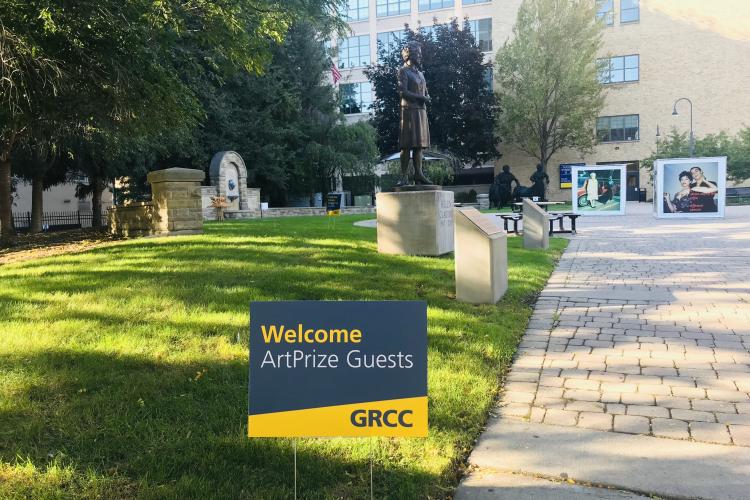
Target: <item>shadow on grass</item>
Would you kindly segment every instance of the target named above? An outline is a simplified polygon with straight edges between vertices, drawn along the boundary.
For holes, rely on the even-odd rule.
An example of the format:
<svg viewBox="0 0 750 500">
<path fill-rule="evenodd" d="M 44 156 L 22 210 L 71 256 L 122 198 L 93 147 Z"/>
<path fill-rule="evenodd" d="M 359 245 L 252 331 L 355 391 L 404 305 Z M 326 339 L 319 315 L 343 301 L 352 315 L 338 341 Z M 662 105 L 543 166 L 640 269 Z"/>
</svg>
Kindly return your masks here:
<svg viewBox="0 0 750 500">
<path fill-rule="evenodd" d="M 291 442 L 287 440 L 250 440 L 246 439 L 248 304 L 254 300 L 424 300 L 428 302 L 430 437 L 425 440 L 378 440 L 375 491 L 395 498 L 448 496 L 459 471 L 454 467 L 468 453 L 486 418 L 498 386 L 498 377 L 510 360 L 530 314 L 530 305 L 548 277 L 554 254 L 520 249 L 520 238 L 509 239 L 510 289 L 499 305 L 472 306 L 454 301 L 453 260 L 377 254 L 374 231 L 345 224 L 342 218 L 336 231 L 326 227 L 325 220 L 248 221 L 208 224 L 204 236 L 133 240 L 73 255 L 0 267 L 0 327 L 11 331 L 0 347 L 0 385 L 8 394 L 7 402 L 0 401 L 0 457 L 7 462 L 29 458 L 38 469 L 55 460 L 74 466 L 80 474 L 119 479 L 146 497 L 282 498 L 291 496 Z M 346 498 L 367 496 L 369 446 L 361 440 L 301 440 L 299 449 L 300 487 L 306 497 Z M 74 492 L 62 486 L 52 492 Z"/>
</svg>

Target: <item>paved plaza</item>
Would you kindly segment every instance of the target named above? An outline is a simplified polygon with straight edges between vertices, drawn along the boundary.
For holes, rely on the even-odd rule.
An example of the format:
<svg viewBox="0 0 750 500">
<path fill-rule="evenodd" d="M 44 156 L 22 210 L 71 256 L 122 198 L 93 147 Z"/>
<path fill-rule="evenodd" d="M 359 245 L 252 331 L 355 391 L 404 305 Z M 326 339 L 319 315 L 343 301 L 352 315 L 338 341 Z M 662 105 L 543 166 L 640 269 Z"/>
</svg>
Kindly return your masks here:
<svg viewBox="0 0 750 500">
<path fill-rule="evenodd" d="M 470 460 L 477 469 L 459 489 L 459 498 L 504 498 L 506 476 L 483 480 L 499 472 L 574 479 L 646 494 L 710 498 L 742 498 L 750 485 L 750 265 L 750 207 L 728 207 L 724 220 L 654 220 L 650 205 L 629 203 L 627 217 L 585 217 L 539 300 L 504 387 L 498 409 Z M 611 498 L 591 491 L 581 498 Z M 551 454 L 559 455 L 558 463 L 549 463 Z M 539 458 L 527 450 L 538 447 Z"/>
</svg>

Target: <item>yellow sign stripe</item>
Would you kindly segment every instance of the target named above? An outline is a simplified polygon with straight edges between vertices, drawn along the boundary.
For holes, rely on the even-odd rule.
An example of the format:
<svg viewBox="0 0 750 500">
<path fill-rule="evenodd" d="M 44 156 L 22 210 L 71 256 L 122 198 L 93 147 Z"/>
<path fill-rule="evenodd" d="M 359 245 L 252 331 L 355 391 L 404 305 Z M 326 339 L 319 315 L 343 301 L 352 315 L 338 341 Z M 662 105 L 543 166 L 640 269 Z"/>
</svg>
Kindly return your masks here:
<svg viewBox="0 0 750 500">
<path fill-rule="evenodd" d="M 394 437 L 426 437 L 428 428 L 428 405 L 426 397 L 420 397 L 378 401 L 271 413 L 248 416 L 248 437 L 322 437 L 326 436 L 353 437 L 381 436 Z"/>
</svg>

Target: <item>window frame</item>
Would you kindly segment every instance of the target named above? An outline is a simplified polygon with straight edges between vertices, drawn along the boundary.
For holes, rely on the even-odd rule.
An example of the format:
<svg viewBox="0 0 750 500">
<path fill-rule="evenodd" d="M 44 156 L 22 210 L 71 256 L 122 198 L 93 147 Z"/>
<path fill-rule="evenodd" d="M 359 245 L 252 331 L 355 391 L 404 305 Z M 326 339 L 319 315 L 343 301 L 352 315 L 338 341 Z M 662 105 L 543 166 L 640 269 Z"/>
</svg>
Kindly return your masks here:
<svg viewBox="0 0 750 500">
<path fill-rule="evenodd" d="M 627 142 L 628 143 L 636 142 L 640 141 L 640 114 L 629 114 L 627 115 L 613 115 L 597 117 L 595 133 L 597 142 L 598 144 L 617 143 Z M 636 116 L 636 133 L 634 139 L 626 139 L 626 131 L 629 127 L 626 126 L 627 122 L 627 118 L 631 118 Z M 622 128 L 614 129 L 615 130 L 622 130 L 622 138 L 612 139 L 612 119 L 622 119 L 623 123 Z M 600 129 L 599 125 L 601 121 L 607 119 L 607 125 L 608 139 L 601 139 L 599 133 Z"/>
<path fill-rule="evenodd" d="M 607 81 L 602 81 L 600 74 L 599 78 L 599 82 L 604 85 L 612 85 L 636 83 L 640 82 L 640 54 L 625 54 L 627 55 L 606 57 L 597 59 L 597 64 L 604 62 L 608 62 L 608 75 L 609 77 Z M 614 59 L 622 59 L 622 66 L 623 80 L 619 81 L 612 81 L 612 75 L 613 71 L 621 71 L 612 69 L 612 63 Z M 633 69 L 637 70 L 637 78 L 634 80 L 628 80 L 626 75 L 628 70 L 633 70 Z M 627 67 L 627 58 L 631 58 L 636 56 L 637 60 L 637 66 L 633 67 Z"/>
<path fill-rule="evenodd" d="M 405 15 L 409 15 L 411 12 L 411 0 L 378 0 L 375 2 L 376 18 L 384 18 Z M 402 11 L 401 7 L 404 3 L 408 6 L 406 11 Z M 381 9 L 385 9 L 385 14 L 381 14 Z M 392 13 L 391 5 L 395 9 Z"/>
<path fill-rule="evenodd" d="M 363 34 L 361 35 L 357 35 L 344 39 L 339 40 L 338 47 L 337 46 L 338 52 L 337 54 L 338 58 L 338 69 L 351 69 L 364 67 L 372 63 L 370 40 L 370 34 Z M 362 57 L 361 48 L 363 45 L 358 42 L 363 38 L 367 40 L 367 62 L 363 64 L 358 64 L 350 66 L 341 65 L 345 61 L 350 62 L 352 59 L 348 54 L 346 58 L 342 57 L 342 48 L 345 41 L 347 43 L 346 48 L 347 51 L 351 50 L 350 45 L 350 41 L 354 39 L 358 40 L 357 48 L 359 49 L 359 59 L 358 63 L 362 63 Z"/>
<path fill-rule="evenodd" d="M 353 23 L 367 21 L 369 18 L 369 0 L 348 0 L 347 3 L 346 22 Z M 366 12 L 364 17 L 351 18 L 350 14 L 352 10 L 356 11 L 359 14 L 363 10 Z M 356 1 L 357 7 L 353 9 L 350 8 L 350 3 Z M 364 7 L 361 5 L 364 4 Z"/>
<path fill-rule="evenodd" d="M 621 0 L 620 7 L 620 24 L 634 24 L 640 22 L 640 0 L 631 0 L 636 2 L 635 7 L 623 8 L 623 2 L 626 0 Z M 637 17 L 632 20 L 623 20 L 623 11 L 634 11 L 637 13 Z"/>
<path fill-rule="evenodd" d="M 596 16 L 598 20 L 604 20 L 605 26 L 609 27 L 614 26 L 615 10 L 614 0 L 596 0 L 596 7 L 597 11 Z M 606 11 L 600 11 L 599 6 L 603 4 L 610 4 L 610 9 Z"/>
<path fill-rule="evenodd" d="M 418 0 L 418 12 L 424 12 L 454 8 L 456 0 Z M 442 5 L 438 7 L 433 7 L 431 6 L 433 2 L 438 2 Z M 428 7 L 422 8 L 423 3 L 427 3 Z M 445 5 L 446 3 L 450 3 L 450 5 Z"/>
<path fill-rule="evenodd" d="M 469 28 L 475 39 L 480 50 L 484 53 L 492 52 L 493 48 L 492 29 L 492 17 L 478 19 L 468 20 Z M 488 42 L 489 48 L 486 50 L 483 49 L 479 36 L 478 36 L 481 31 L 478 24 L 482 21 L 489 21 L 489 39 L 483 41 Z M 476 25 L 476 30 L 472 29 L 471 27 L 472 23 Z"/>
<path fill-rule="evenodd" d="M 349 115 L 366 114 L 371 113 L 372 106 L 374 102 L 372 83 L 368 81 L 363 81 L 361 82 L 349 82 L 340 84 L 340 88 L 339 92 L 342 93 L 343 87 L 346 86 L 352 86 L 357 89 L 355 92 L 355 101 L 358 106 L 360 111 L 356 112 L 345 112 L 343 99 L 339 106 L 340 112 L 345 115 Z M 361 98 L 365 94 L 362 90 L 363 85 L 369 85 L 369 100 L 366 101 Z"/>
</svg>

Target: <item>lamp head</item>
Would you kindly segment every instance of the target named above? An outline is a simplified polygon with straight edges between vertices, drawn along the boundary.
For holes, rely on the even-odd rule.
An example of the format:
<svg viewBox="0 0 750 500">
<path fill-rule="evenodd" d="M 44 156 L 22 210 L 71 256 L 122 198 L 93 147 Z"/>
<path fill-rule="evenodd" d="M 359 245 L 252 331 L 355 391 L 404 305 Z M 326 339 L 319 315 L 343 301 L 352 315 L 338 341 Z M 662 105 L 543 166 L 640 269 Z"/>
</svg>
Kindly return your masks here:
<svg viewBox="0 0 750 500">
<path fill-rule="evenodd" d="M 672 113 L 673 116 L 678 116 L 679 114 L 676 109 L 676 106 L 675 106 Z"/>
</svg>

